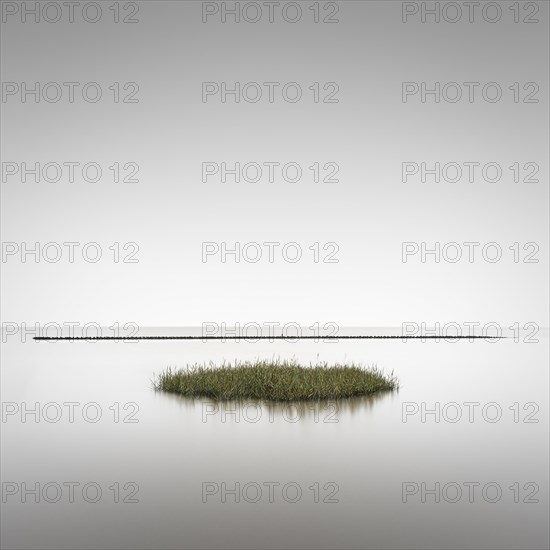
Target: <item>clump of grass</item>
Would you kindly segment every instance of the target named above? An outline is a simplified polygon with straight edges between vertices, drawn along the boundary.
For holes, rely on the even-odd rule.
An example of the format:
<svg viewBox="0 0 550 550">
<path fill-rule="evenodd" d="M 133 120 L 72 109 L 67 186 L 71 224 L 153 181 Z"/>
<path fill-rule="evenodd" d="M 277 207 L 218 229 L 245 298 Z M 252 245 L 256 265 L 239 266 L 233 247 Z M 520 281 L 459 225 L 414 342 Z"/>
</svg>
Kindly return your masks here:
<svg viewBox="0 0 550 550">
<path fill-rule="evenodd" d="M 155 389 L 191 397 L 206 397 L 216 400 L 252 399 L 278 401 L 290 401 L 336 399 L 369 395 L 380 391 L 397 389 L 398 383 L 394 377 L 385 375 L 376 368 L 367 368 L 354 364 L 347 365 L 322 363 L 305 367 L 292 360 L 258 360 L 251 362 L 237 362 L 233 365 L 224 362 L 221 366 L 196 364 L 177 370 L 169 368 L 154 380 Z"/>
</svg>

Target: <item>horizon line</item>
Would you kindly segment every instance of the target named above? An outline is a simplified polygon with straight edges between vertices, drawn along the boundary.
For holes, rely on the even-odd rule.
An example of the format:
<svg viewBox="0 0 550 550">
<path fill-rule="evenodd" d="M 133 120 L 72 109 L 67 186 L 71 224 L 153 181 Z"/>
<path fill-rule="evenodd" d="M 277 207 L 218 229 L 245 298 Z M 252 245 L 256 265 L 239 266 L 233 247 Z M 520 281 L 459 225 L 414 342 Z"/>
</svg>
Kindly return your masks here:
<svg viewBox="0 0 550 550">
<path fill-rule="evenodd" d="M 317 335 L 295 336 L 274 335 L 272 336 L 197 336 L 181 335 L 179 336 L 74 336 L 34 336 L 33 340 L 51 341 L 52 340 L 204 340 L 294 340 L 312 340 L 365 339 L 477 339 L 497 340 L 509 338 L 507 336 L 469 335 L 448 335 L 444 336 L 440 335 L 342 335 L 334 336 L 330 335 L 324 336 Z"/>
</svg>

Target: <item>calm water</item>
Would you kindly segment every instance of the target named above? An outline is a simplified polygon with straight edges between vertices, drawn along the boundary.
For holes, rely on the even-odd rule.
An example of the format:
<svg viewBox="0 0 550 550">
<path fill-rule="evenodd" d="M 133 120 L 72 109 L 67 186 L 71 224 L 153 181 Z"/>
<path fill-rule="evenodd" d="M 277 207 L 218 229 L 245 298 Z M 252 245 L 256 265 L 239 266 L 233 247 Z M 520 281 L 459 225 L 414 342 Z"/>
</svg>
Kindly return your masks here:
<svg viewBox="0 0 550 550">
<path fill-rule="evenodd" d="M 538 343 L 463 341 L 457 343 L 426 341 L 257 342 L 32 342 L 11 335 L 2 346 L 2 490 L 2 548 L 548 548 L 548 463 L 548 331 L 540 331 Z M 216 405 L 206 400 L 188 400 L 152 391 L 151 378 L 165 368 L 186 363 L 275 357 L 314 361 L 355 361 L 377 366 L 400 378 L 399 392 L 346 402 L 287 407 L 257 403 Z M 141 329 L 139 334 L 190 334 L 192 329 Z M 356 333 L 388 333 L 389 329 L 352 329 Z M 439 415 L 422 413 L 439 408 Z"/>
</svg>

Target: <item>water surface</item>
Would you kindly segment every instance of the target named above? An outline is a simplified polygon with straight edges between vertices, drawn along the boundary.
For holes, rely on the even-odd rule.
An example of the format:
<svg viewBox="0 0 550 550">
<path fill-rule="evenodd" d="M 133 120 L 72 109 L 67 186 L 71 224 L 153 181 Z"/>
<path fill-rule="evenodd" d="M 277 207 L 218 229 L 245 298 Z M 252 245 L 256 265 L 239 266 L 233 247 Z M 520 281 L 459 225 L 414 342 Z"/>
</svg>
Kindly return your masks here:
<svg viewBox="0 0 550 550">
<path fill-rule="evenodd" d="M 548 548 L 548 331 L 539 332 L 540 343 L 527 344 L 508 339 L 490 343 L 484 340 L 451 342 L 386 340 L 271 342 L 154 341 L 128 342 L 36 342 L 11 335 L 2 346 L 2 477 L 5 501 L 2 513 L 2 545 L 7 548 Z M 303 362 L 353 361 L 376 366 L 399 377 L 400 391 L 338 403 L 324 403 L 288 407 L 263 403 L 219 404 L 154 392 L 150 380 L 167 366 L 175 367 L 196 362 L 259 358 L 294 357 Z M 200 334 L 200 329 L 140 329 L 140 334 Z M 397 334 L 397 329 L 340 329 L 345 333 Z M 47 492 L 21 498 L 22 483 Z M 97 486 L 103 491 L 97 502 L 87 502 L 81 491 L 86 482 L 89 500 L 94 500 Z M 75 482 L 74 502 L 70 502 L 67 482 Z M 47 502 L 56 499 L 58 486 L 64 490 L 58 502 Z M 38 404 L 38 418 L 30 412 Z M 75 418 L 68 415 L 71 401 Z"/>
</svg>

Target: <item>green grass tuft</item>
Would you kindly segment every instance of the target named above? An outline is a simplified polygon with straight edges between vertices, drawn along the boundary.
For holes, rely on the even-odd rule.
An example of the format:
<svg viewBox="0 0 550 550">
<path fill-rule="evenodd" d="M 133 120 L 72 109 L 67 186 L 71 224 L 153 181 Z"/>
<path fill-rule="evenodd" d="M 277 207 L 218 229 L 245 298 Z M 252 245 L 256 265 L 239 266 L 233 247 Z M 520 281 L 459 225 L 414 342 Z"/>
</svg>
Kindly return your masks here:
<svg viewBox="0 0 550 550">
<path fill-rule="evenodd" d="M 154 389 L 192 397 L 206 397 L 216 400 L 257 399 L 276 401 L 291 401 L 335 399 L 369 395 L 381 391 L 398 389 L 398 381 L 392 376 L 387 376 L 375 368 L 367 368 L 354 364 L 347 365 L 322 363 L 305 367 L 300 365 L 293 360 L 257 360 L 253 362 L 237 362 L 233 365 L 225 363 L 220 366 L 195 364 L 184 369 L 174 370 L 169 368 L 154 380 Z"/>
</svg>

